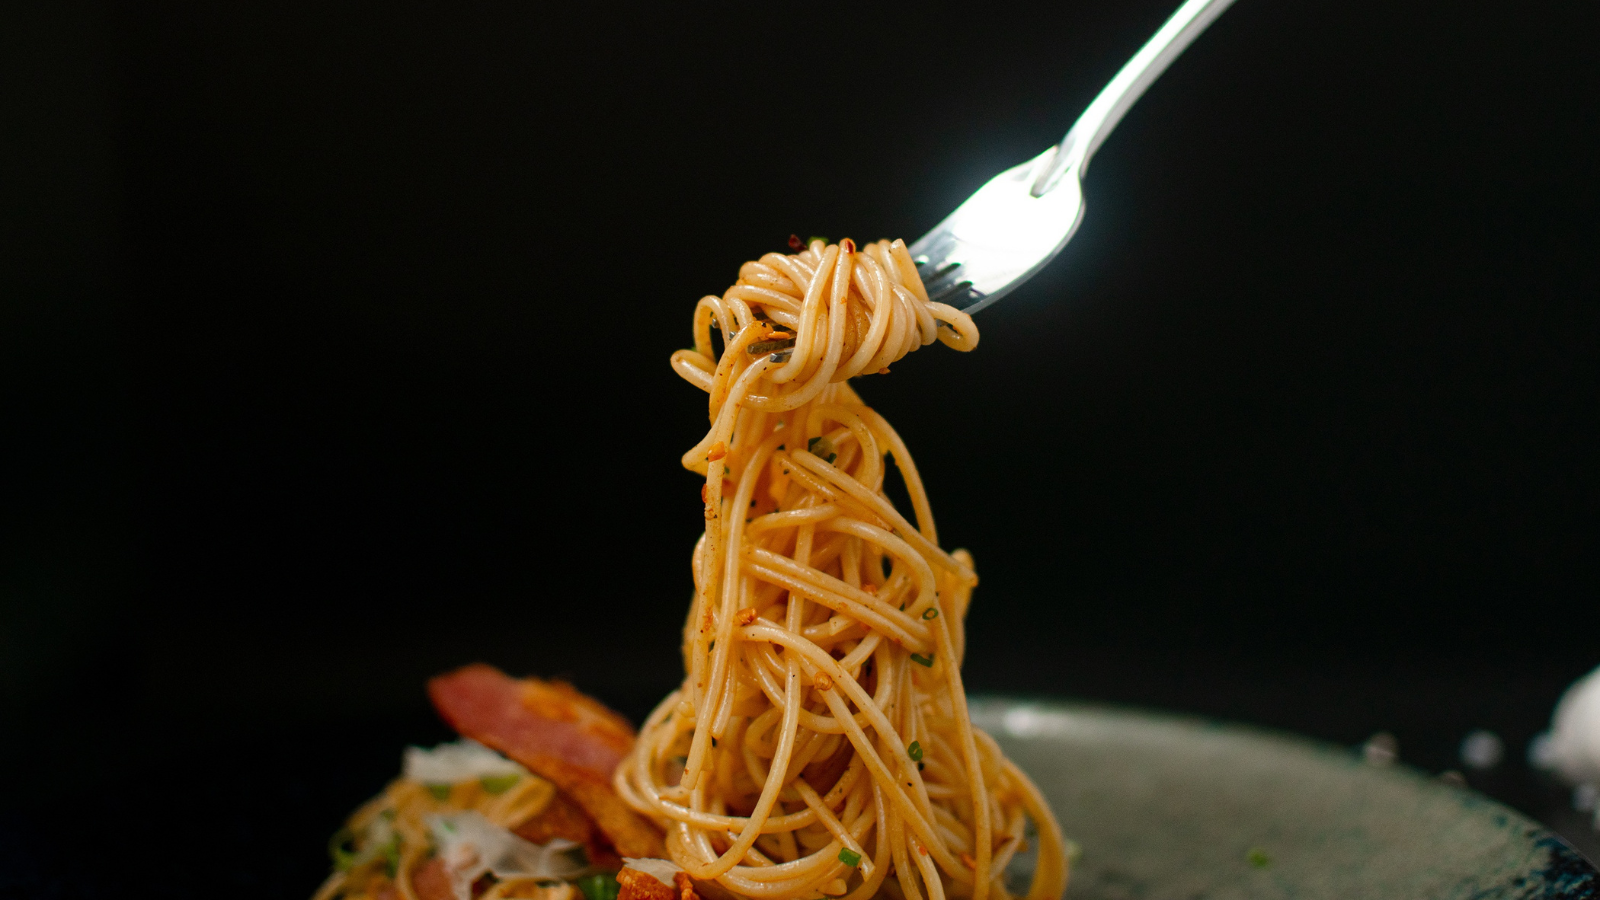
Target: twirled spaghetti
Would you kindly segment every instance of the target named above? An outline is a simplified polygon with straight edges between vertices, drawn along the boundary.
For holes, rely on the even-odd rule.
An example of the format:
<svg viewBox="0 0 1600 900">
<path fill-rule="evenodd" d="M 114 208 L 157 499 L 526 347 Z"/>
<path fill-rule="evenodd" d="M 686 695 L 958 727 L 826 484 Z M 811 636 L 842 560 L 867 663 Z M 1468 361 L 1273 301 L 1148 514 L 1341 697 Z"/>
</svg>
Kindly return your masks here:
<svg viewBox="0 0 1600 900">
<path fill-rule="evenodd" d="M 684 633 L 685 682 L 655 710 L 613 780 L 623 799 L 666 829 L 668 854 L 691 876 L 747 897 L 793 900 L 831 896 L 865 900 L 881 891 L 904 900 L 1009 897 L 1002 875 L 1032 821 L 1040 848 L 1027 900 L 1056 900 L 1065 888 L 1067 864 L 1060 830 L 1038 791 L 987 735 L 971 727 L 961 677 L 965 614 L 976 579 L 968 553 L 940 550 L 926 494 L 905 445 L 883 417 L 862 403 L 845 379 L 879 371 L 935 338 L 961 351 L 975 347 L 979 335 L 968 315 L 928 299 L 904 243 L 883 241 L 860 248 L 815 240 L 794 255 L 770 254 L 741 268 L 739 281 L 721 297 L 703 297 L 694 314 L 695 347 L 672 356 L 675 371 L 710 394 L 710 431 L 684 457 L 684 466 L 703 474 L 706 530 L 694 553 L 695 594 Z M 886 455 L 893 457 L 910 495 L 914 523 L 885 497 Z"/>
</svg>

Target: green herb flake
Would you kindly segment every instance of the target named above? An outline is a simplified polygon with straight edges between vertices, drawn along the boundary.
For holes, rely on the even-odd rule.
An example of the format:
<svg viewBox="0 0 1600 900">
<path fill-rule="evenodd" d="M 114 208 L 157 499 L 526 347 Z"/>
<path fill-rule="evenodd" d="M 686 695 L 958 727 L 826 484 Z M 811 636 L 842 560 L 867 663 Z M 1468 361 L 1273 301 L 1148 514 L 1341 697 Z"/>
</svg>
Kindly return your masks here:
<svg viewBox="0 0 1600 900">
<path fill-rule="evenodd" d="M 482 787 L 486 792 L 492 795 L 502 794 L 518 783 L 522 777 L 517 772 L 504 775 L 496 776 L 482 776 L 479 780 Z"/>
<path fill-rule="evenodd" d="M 343 826 L 330 837 L 328 844 L 329 855 L 336 869 L 340 871 L 347 871 L 353 866 L 358 854 L 354 846 L 355 835 L 348 826 Z"/>
<path fill-rule="evenodd" d="M 838 855 L 839 861 L 850 867 L 855 867 L 859 865 L 861 861 L 861 854 L 847 848 L 842 848 Z"/>
<path fill-rule="evenodd" d="M 934 662 L 934 654 L 929 654 L 926 656 L 912 653 L 910 656 L 911 661 L 923 666 L 931 668 Z"/>
<path fill-rule="evenodd" d="M 452 785 L 447 783 L 433 783 L 426 786 L 430 794 L 439 802 L 444 802 L 448 800 L 451 795 L 452 789 Z"/>
<path fill-rule="evenodd" d="M 939 613 L 938 609 L 934 607 L 930 607 L 929 609 L 925 610 L 921 616 L 922 620 L 931 620 L 938 617 Z"/>
<path fill-rule="evenodd" d="M 608 873 L 599 873 L 578 878 L 575 883 L 578 888 L 584 896 L 585 900 L 616 900 L 619 894 L 620 886 L 614 874 Z"/>
<path fill-rule="evenodd" d="M 919 762 L 923 761 L 924 753 L 923 749 L 918 741 L 912 741 L 907 749 L 909 757 L 914 761 Z"/>
<path fill-rule="evenodd" d="M 1246 860 L 1251 867 L 1258 869 L 1265 869 L 1271 865 L 1271 857 L 1261 848 L 1255 847 L 1248 850 L 1246 854 Z"/>
<path fill-rule="evenodd" d="M 807 246 L 814 242 L 820 241 L 827 245 L 829 242 L 828 238 L 820 236 L 810 236 L 807 241 Z"/>
<path fill-rule="evenodd" d="M 389 878 L 394 878 L 398 872 L 400 861 L 400 852 L 401 836 L 397 832 L 381 850 L 386 863 L 386 872 Z"/>
</svg>

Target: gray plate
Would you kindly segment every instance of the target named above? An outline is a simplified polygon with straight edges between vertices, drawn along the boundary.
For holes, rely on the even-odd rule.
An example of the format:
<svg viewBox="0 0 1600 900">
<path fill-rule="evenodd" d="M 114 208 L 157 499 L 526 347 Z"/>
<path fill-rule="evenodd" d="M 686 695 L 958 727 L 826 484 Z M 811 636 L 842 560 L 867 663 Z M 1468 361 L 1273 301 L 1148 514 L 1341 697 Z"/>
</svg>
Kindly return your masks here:
<svg viewBox="0 0 1600 900">
<path fill-rule="evenodd" d="M 1014 760 L 1035 779 L 1052 804 L 1067 835 L 1081 846 L 1066 900 L 1230 900 L 1234 898 L 1284 898 L 1464 900 L 1575 900 L 1600 897 L 1600 873 L 1541 825 L 1470 790 L 1448 786 L 1404 767 L 1374 768 L 1349 750 L 1264 731 L 1174 716 L 1083 705 L 974 699 L 973 722 L 995 737 Z"/>
</svg>

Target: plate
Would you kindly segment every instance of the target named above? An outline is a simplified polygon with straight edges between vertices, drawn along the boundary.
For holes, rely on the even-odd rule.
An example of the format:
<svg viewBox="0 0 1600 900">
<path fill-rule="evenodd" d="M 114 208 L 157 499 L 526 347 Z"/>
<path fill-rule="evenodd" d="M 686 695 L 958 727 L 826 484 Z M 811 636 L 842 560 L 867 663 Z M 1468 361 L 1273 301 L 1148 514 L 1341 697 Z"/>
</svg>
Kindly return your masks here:
<svg viewBox="0 0 1600 900">
<path fill-rule="evenodd" d="M 1463 900 L 1600 900 L 1600 872 L 1542 825 L 1475 792 L 1445 784 L 1404 766 L 1372 767 L 1351 750 L 1268 731 L 1172 715 L 1090 705 L 975 697 L 971 705 L 973 723 L 992 735 L 1041 788 L 1080 851 L 1065 900 L 1232 900 L 1240 898 Z"/>
</svg>

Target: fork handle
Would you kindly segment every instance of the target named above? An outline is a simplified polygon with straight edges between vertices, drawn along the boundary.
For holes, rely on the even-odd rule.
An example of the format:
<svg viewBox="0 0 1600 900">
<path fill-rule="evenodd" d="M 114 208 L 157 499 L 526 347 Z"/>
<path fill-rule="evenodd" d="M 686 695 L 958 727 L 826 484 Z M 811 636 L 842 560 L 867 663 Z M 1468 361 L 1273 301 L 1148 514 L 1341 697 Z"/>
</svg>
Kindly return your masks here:
<svg viewBox="0 0 1600 900">
<path fill-rule="evenodd" d="M 1183 50 L 1235 0 L 1187 0 L 1161 28 L 1117 74 L 1091 103 L 1063 138 L 1051 163 L 1036 178 L 1031 192 L 1036 198 L 1053 188 L 1067 170 L 1076 168 L 1080 178 L 1086 169 L 1090 158 L 1132 105 Z"/>
</svg>

